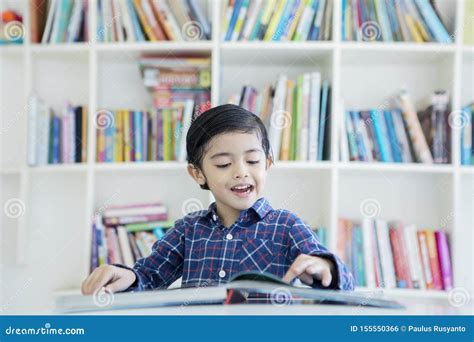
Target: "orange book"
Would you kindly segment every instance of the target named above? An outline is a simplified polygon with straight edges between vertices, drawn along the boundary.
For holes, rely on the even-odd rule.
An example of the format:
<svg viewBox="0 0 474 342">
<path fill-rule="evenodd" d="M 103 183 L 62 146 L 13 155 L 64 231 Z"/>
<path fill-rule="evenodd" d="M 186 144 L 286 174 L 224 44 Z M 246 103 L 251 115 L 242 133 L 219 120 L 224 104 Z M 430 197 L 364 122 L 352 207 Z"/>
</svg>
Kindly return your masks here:
<svg viewBox="0 0 474 342">
<path fill-rule="evenodd" d="M 429 254 L 430 268 L 432 274 L 433 282 L 434 289 L 439 290 L 443 289 L 441 276 L 440 267 L 438 259 L 438 254 L 436 240 L 434 231 L 425 230 L 425 233 L 427 238 L 428 254 Z"/>
<path fill-rule="evenodd" d="M 167 40 L 167 39 L 163 30 L 161 26 L 153 9 L 152 4 L 150 0 L 142 0 L 141 4 L 142 4 L 143 9 L 147 19 L 150 24 L 152 30 L 158 40 Z"/>
<path fill-rule="evenodd" d="M 150 0 L 150 3 L 154 14 L 162 28 L 167 40 L 175 40 L 175 37 L 171 26 L 168 21 L 166 17 L 166 15 L 159 7 L 157 2 L 152 0 Z"/>
<path fill-rule="evenodd" d="M 140 21 L 145 33 L 148 38 L 149 41 L 156 41 L 158 40 L 153 31 L 150 24 L 147 19 L 146 15 L 141 5 L 141 1 L 139 0 L 134 0 L 134 6 L 138 15 Z"/>
<path fill-rule="evenodd" d="M 419 258 L 422 265 L 422 271 L 423 275 L 426 285 L 426 289 L 433 289 L 434 285 L 433 284 L 433 280 L 431 272 L 430 262 L 426 232 L 427 231 L 418 231 L 417 234 L 418 241 L 420 254 Z"/>
</svg>

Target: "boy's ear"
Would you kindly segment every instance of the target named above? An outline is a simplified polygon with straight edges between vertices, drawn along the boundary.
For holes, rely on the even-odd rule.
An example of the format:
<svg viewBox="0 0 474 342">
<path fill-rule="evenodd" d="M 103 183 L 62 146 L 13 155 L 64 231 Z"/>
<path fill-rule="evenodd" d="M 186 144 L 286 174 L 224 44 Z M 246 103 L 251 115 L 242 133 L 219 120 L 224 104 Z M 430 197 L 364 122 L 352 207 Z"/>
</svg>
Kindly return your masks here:
<svg viewBox="0 0 474 342">
<path fill-rule="evenodd" d="M 268 156 L 266 160 L 266 170 L 268 170 L 273 164 L 273 160 L 271 156 Z"/>
<path fill-rule="evenodd" d="M 200 185 L 204 185 L 206 182 L 204 175 L 200 169 L 200 168 L 197 167 L 191 164 L 188 164 L 187 169 L 189 175 Z"/>
</svg>

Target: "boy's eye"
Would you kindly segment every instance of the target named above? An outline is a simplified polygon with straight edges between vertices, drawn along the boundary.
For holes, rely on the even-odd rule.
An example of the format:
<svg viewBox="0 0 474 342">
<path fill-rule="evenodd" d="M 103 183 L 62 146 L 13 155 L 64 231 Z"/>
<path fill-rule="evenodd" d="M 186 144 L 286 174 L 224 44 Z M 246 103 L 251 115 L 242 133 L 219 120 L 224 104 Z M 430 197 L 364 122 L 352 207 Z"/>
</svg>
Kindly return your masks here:
<svg viewBox="0 0 474 342">
<path fill-rule="evenodd" d="M 248 161 L 249 164 L 258 164 L 259 162 L 259 160 L 255 161 Z"/>
<path fill-rule="evenodd" d="M 229 163 L 226 164 L 216 165 L 216 167 L 221 168 L 225 168 L 231 164 Z"/>
</svg>

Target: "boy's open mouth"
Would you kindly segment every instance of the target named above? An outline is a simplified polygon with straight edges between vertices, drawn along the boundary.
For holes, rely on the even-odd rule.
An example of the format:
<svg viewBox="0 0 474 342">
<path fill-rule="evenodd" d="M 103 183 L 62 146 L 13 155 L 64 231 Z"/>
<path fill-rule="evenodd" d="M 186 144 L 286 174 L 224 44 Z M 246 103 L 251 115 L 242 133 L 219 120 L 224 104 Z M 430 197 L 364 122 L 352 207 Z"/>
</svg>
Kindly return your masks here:
<svg viewBox="0 0 474 342">
<path fill-rule="evenodd" d="M 241 185 L 237 185 L 232 187 L 231 190 L 232 191 L 236 194 L 239 195 L 244 195 L 249 193 L 253 191 L 254 187 L 253 185 L 247 184 L 243 184 Z"/>
</svg>

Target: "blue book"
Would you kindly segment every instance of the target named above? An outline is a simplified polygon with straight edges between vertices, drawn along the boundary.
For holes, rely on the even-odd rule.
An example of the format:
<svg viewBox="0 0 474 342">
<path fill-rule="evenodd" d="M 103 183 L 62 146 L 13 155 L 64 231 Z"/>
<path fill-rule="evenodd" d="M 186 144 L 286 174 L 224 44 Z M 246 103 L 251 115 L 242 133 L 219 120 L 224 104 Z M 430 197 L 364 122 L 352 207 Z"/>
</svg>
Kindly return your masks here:
<svg viewBox="0 0 474 342">
<path fill-rule="evenodd" d="M 382 136 L 384 143 L 386 147 L 388 162 L 393 162 L 393 157 L 391 148 L 390 143 L 387 125 L 383 112 L 379 112 L 380 114 L 380 127 L 382 131 Z"/>
<path fill-rule="evenodd" d="M 313 23 L 312 28 L 310 34 L 309 40 L 318 40 L 319 30 L 320 30 L 320 26 L 318 26 L 317 20 L 319 11 L 324 11 L 325 9 L 326 0 L 322 0 L 318 2 L 317 0 L 316 0 L 314 10 L 315 8 L 315 14 Z M 323 22 L 321 21 L 322 22 L 318 24 L 320 24 Z"/>
<path fill-rule="evenodd" d="M 342 0 L 341 9 L 341 40 L 344 41 L 346 40 L 345 33 L 345 24 L 346 0 Z"/>
<path fill-rule="evenodd" d="M 323 81 L 322 90 L 321 100 L 320 123 L 319 121 L 320 127 L 319 125 L 318 147 L 317 160 L 322 160 L 323 156 L 323 147 L 325 127 L 326 122 L 327 118 L 328 99 L 329 87 L 329 83 L 326 79 L 326 81 Z"/>
<path fill-rule="evenodd" d="M 58 116 L 54 115 L 53 117 L 52 126 L 52 132 L 53 130 L 52 137 L 53 137 L 52 144 L 52 164 L 58 164 L 61 162 L 60 159 L 60 132 L 61 120 Z"/>
<path fill-rule="evenodd" d="M 345 120 L 345 126 L 348 139 L 348 142 L 350 154 L 350 160 L 357 160 L 358 158 L 358 154 L 357 145 L 355 139 L 355 133 L 354 128 L 352 124 L 351 113 L 350 111 L 346 111 Z"/>
<path fill-rule="evenodd" d="M 139 20 L 137 15 L 133 4 L 133 0 L 128 0 L 128 4 L 131 20 L 135 35 L 137 41 L 146 41 L 146 40 L 140 26 Z"/>
<path fill-rule="evenodd" d="M 350 112 L 352 124 L 354 128 L 355 135 L 355 139 L 358 149 L 359 153 L 358 154 L 358 159 L 362 161 L 367 161 L 368 157 L 368 153 L 363 138 L 362 133 L 359 128 L 360 117 L 359 112 L 355 111 Z"/>
<path fill-rule="evenodd" d="M 114 141 L 115 129 L 115 125 L 111 124 L 109 124 L 105 129 L 105 162 L 114 162 L 114 147 L 115 143 Z"/>
<path fill-rule="evenodd" d="M 393 40 L 393 34 L 391 30 L 386 7 L 384 2 L 385 1 L 381 0 L 377 2 L 378 6 L 376 11 L 378 15 L 379 19 L 379 23 L 381 27 L 384 41 L 387 41 L 392 42 Z"/>
<path fill-rule="evenodd" d="M 158 240 L 160 240 L 164 235 L 164 231 L 161 227 L 157 227 L 153 229 L 153 233 Z"/>
<path fill-rule="evenodd" d="M 365 265 L 364 260 L 363 245 L 363 241 L 362 228 L 358 225 L 353 227 L 353 230 L 355 234 L 355 239 L 356 253 L 355 257 L 357 265 L 357 271 L 358 285 L 361 286 L 366 286 Z"/>
<path fill-rule="evenodd" d="M 195 0 L 187 0 L 188 8 L 189 6 L 190 11 L 194 17 L 199 23 L 203 30 L 203 32 L 205 39 L 211 39 L 211 28 L 209 23 L 207 19 L 204 15 L 201 9 L 197 4 Z"/>
<path fill-rule="evenodd" d="M 296 20 L 296 13 L 299 7 L 302 0 L 295 0 L 290 11 L 289 10 L 289 15 L 287 19 L 287 23 L 284 26 L 283 32 L 282 33 L 282 37 L 286 37 L 288 38 L 287 39 L 287 40 L 291 40 L 292 37 L 288 37 L 287 37 L 288 35 L 291 25 L 292 21 L 295 20 Z"/>
<path fill-rule="evenodd" d="M 135 111 L 133 112 L 134 122 L 134 132 L 135 154 L 135 161 L 138 162 L 143 160 L 142 157 L 142 134 L 143 130 L 142 125 L 142 113 L 139 111 Z"/>
<path fill-rule="evenodd" d="M 361 286 L 361 279 L 359 278 L 358 261 L 357 240 L 358 239 L 357 234 L 358 228 L 354 223 L 352 227 L 351 246 L 351 260 L 352 272 L 356 286 Z"/>
<path fill-rule="evenodd" d="M 472 140 L 472 119 L 471 106 L 467 106 L 462 109 L 464 118 L 463 119 L 463 123 L 466 119 L 465 126 L 461 130 L 461 165 L 471 165 L 472 161 L 472 145 L 473 147 Z M 467 135 L 471 135 L 470 137 Z"/>
<path fill-rule="evenodd" d="M 285 26 L 288 24 L 288 20 L 291 14 L 291 6 L 293 5 L 293 1 L 291 0 L 286 0 L 285 5 L 281 15 L 280 20 L 274 33 L 272 37 L 272 41 L 279 41 L 282 35 L 285 30 Z"/>
<path fill-rule="evenodd" d="M 386 123 L 389 141 L 389 144 L 391 148 L 393 159 L 396 162 L 402 162 L 401 152 L 400 145 L 399 141 L 397 137 L 394 125 L 393 117 L 392 116 L 392 112 L 388 110 L 385 110 L 384 113 L 385 123 Z"/>
<path fill-rule="evenodd" d="M 390 9 L 386 12 L 388 13 L 390 27 L 393 35 L 396 39 L 394 40 L 401 41 L 402 41 L 400 30 L 398 23 L 398 19 L 396 16 L 396 12 L 394 6 L 394 4 L 389 2 L 385 0 L 385 4 L 387 7 L 391 5 L 392 5 Z"/>
<path fill-rule="evenodd" d="M 452 40 L 441 21 L 438 17 L 436 13 L 428 1 L 429 0 L 414 0 L 419 9 L 426 23 L 430 30 L 433 34 L 437 42 L 446 43 L 452 43 Z"/>
<path fill-rule="evenodd" d="M 232 37 L 232 34 L 234 30 L 238 17 L 241 7 L 243 3 L 243 0 L 236 0 L 231 18 L 225 38 L 225 41 L 230 41 Z"/>
<path fill-rule="evenodd" d="M 383 117 L 379 111 L 375 109 L 370 111 L 370 116 L 373 123 L 376 142 L 379 148 L 381 159 L 381 161 L 386 162 L 390 161 L 389 147 L 386 141 L 386 136 L 384 136 L 384 131 L 383 126 L 384 122 L 382 121 Z"/>
</svg>

